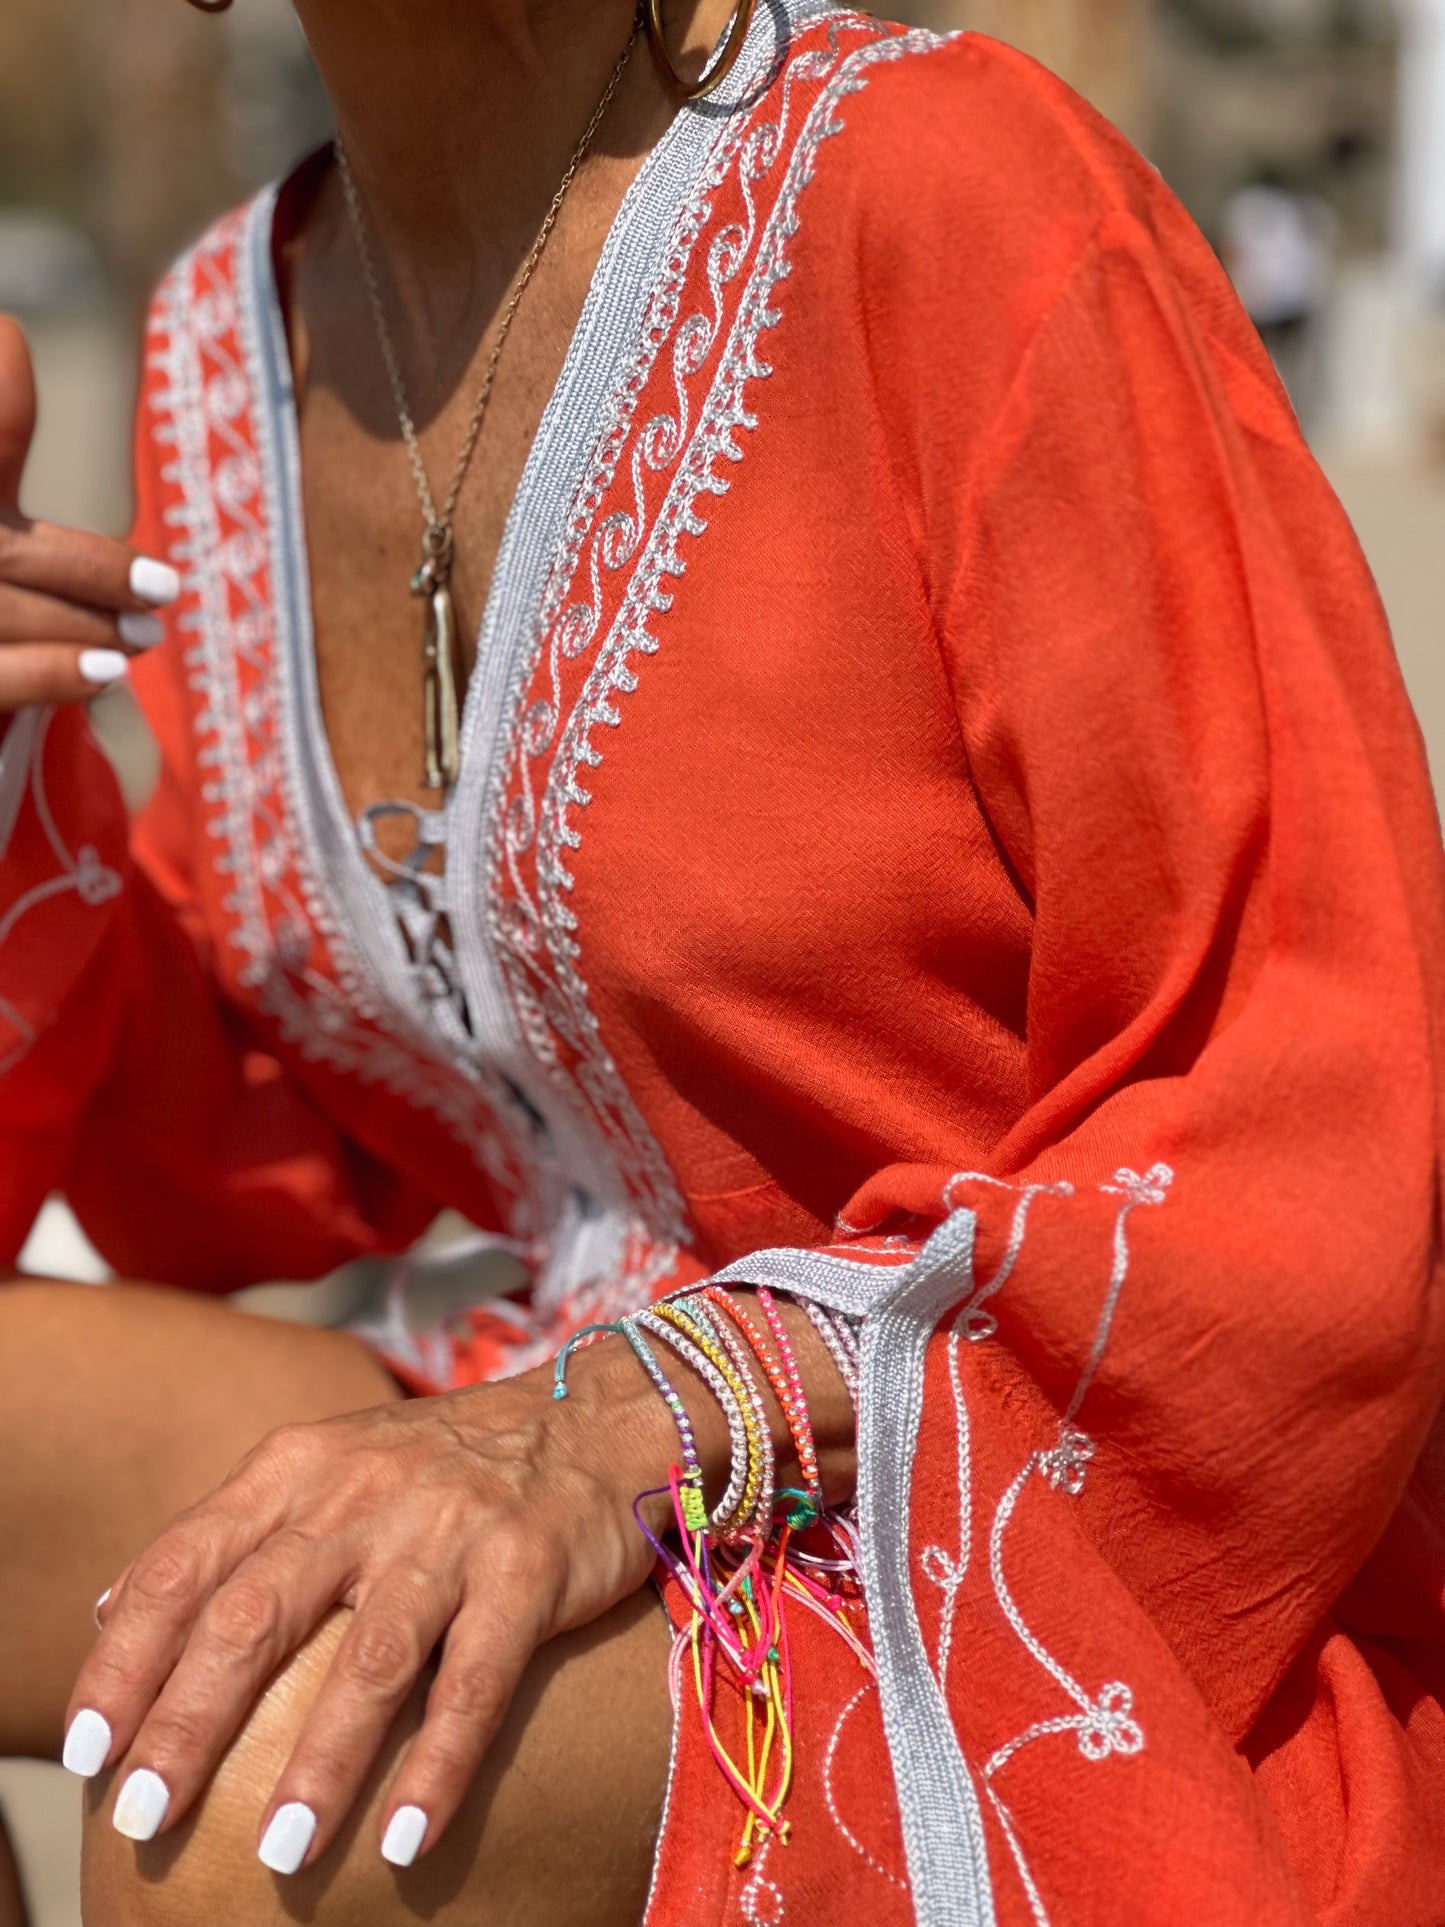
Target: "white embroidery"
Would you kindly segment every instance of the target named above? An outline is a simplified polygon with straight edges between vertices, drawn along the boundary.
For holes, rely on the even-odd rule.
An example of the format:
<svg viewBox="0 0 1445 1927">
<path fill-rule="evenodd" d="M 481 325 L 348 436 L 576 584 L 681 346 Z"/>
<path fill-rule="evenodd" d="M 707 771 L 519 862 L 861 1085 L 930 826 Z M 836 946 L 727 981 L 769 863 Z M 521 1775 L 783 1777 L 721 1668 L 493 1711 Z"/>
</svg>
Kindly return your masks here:
<svg viewBox="0 0 1445 1927">
<path fill-rule="evenodd" d="M 959 1510 L 959 1538 L 957 1554 L 951 1555 L 940 1545 L 924 1547 L 919 1560 L 927 1577 L 942 1591 L 936 1670 L 940 1688 L 946 1694 L 957 1600 L 967 1574 L 971 1550 L 971 1520 L 972 1504 L 969 1417 L 962 1384 L 959 1348 L 961 1338 L 975 1343 L 995 1335 L 997 1317 L 981 1308 L 1003 1288 L 1012 1274 L 1023 1246 L 1030 1211 L 1037 1196 L 1072 1197 L 1074 1187 L 1066 1182 L 1018 1186 L 981 1172 L 956 1173 L 945 1189 L 942 1202 L 948 1212 L 958 1208 L 958 1188 L 973 1182 L 1019 1194 L 1005 1253 L 991 1278 L 975 1287 L 951 1324 L 948 1341 L 947 1362 L 955 1414 L 956 1470 Z"/>
<path fill-rule="evenodd" d="M 786 1906 L 781 1888 L 766 1876 L 766 1869 L 774 1843 L 774 1835 L 766 1834 L 754 1853 L 750 1866 L 750 1876 L 739 1894 L 739 1906 L 747 1927 L 779 1927 L 786 1915 Z"/>
<path fill-rule="evenodd" d="M 833 1765 L 844 1727 L 851 1714 L 869 1692 L 875 1690 L 871 1682 L 866 1682 L 841 1709 L 829 1738 L 822 1764 L 822 1777 L 825 1802 L 835 1825 L 843 1839 L 865 1862 L 871 1869 L 900 1890 L 906 1890 L 906 1883 L 872 1854 L 855 1835 L 844 1820 L 837 1806 L 833 1785 Z"/>
<path fill-rule="evenodd" d="M 1034 1633 L 1017 1605 L 1004 1572 L 1003 1547 L 1006 1529 L 1031 1478 L 1039 1472 L 1053 1488 L 1074 1497 L 1083 1490 L 1086 1470 L 1095 1453 L 1094 1441 L 1073 1423 L 1102 1361 L 1129 1266 L 1127 1218 L 1140 1205 L 1161 1206 L 1174 1177 L 1170 1167 L 1157 1163 L 1142 1177 L 1126 1167 L 1115 1171 L 1112 1180 L 1097 1186 L 1101 1193 L 1123 1197 L 1113 1228 L 1111 1272 L 1091 1348 L 1059 1424 L 1055 1446 L 1032 1453 L 999 1501 L 989 1537 L 989 1568 L 994 1594 L 1012 1630 L 1031 1656 L 1079 1710 L 1035 1722 L 996 1750 L 983 1767 L 984 1786 L 1007 1840 L 1038 1927 L 1049 1927 L 1047 1911 L 1031 1872 L 1011 1814 L 994 1781 L 1001 1769 L 1023 1748 L 1041 1738 L 1072 1732 L 1083 1757 L 1098 1763 L 1113 1754 L 1131 1756 L 1143 1750 L 1146 1735 L 1133 1716 L 1133 1690 L 1122 1681 L 1108 1682 L 1091 1695 Z"/>
<path fill-rule="evenodd" d="M 591 802 L 579 774 L 602 761 L 592 731 L 621 722 L 613 697 L 637 686 L 627 656 L 658 647 L 644 627 L 648 615 L 669 605 L 657 586 L 663 574 L 678 574 L 677 536 L 704 527 L 687 506 L 700 491 L 722 492 L 710 473 L 718 454 L 741 460 L 730 431 L 746 418 L 721 396 L 767 370 L 734 340 L 689 441 L 693 408 L 688 385 L 703 371 L 720 338 L 727 289 L 744 269 L 757 237 L 757 190 L 785 151 L 795 89 L 833 71 L 846 35 L 880 33 L 877 23 L 857 14 L 829 19 L 827 44 L 794 55 L 766 99 L 776 103 L 776 117 L 756 125 L 744 112 L 732 116 L 675 223 L 666 269 L 647 303 L 641 342 L 618 390 L 542 601 L 532 661 L 539 661 L 545 637 L 545 686 L 516 720 L 509 753 L 518 774 L 518 789 L 494 832 L 489 854 L 490 927 L 525 1037 L 555 1078 L 580 1084 L 658 1243 L 673 1246 L 688 1241 L 685 1209 L 666 1161 L 603 1042 L 581 969 L 569 860 L 581 838 L 569 815 Z M 638 431 L 630 455 L 631 506 L 595 521 L 622 459 L 640 395 L 669 343 L 675 411 L 656 414 Z M 685 278 L 723 186 L 736 174 L 746 218 L 723 227 L 710 241 L 706 259 L 708 305 L 679 324 Z M 606 576 L 634 567 L 621 611 L 564 726 L 562 719 L 561 667 L 584 656 L 597 641 Z M 763 313 L 756 272 L 742 303 L 751 313 L 751 337 L 778 318 Z M 532 769 L 551 753 L 553 762 L 539 803 Z M 565 604 L 585 551 L 584 596 Z M 523 858 L 535 854 L 536 900 L 529 892 Z M 555 1039 L 575 1057 L 575 1067 L 559 1063 Z M 787 270 L 779 262 L 766 286 Z M 785 177 L 796 200 L 796 174 Z"/>
<path fill-rule="evenodd" d="M 98 908 L 118 897 L 123 884 L 119 872 L 102 862 L 94 846 L 87 844 L 72 852 L 61 835 L 50 806 L 44 779 L 44 749 L 53 714 L 47 709 L 33 720 L 25 720 L 24 736 L 29 738 L 28 756 L 17 784 L 19 805 L 27 795 L 56 863 L 52 874 L 23 893 L 0 916 L 0 951 L 21 923 L 40 904 L 72 891 L 87 907 Z M 14 1003 L 0 993 L 0 1023 L 14 1038 L 0 1054 L 0 1076 L 10 1071 L 29 1053 L 39 1033 Z M 19 734 L 8 746 L 14 756 L 27 746 Z M 21 718 L 12 719 L 11 728 L 19 732 Z"/>
<path fill-rule="evenodd" d="M 251 439 L 258 400 L 245 362 L 230 340 L 252 324 L 232 285 L 250 221 L 270 218 L 269 199 L 223 219 L 170 274 L 157 295 L 147 357 L 162 379 L 152 398 L 155 442 L 168 453 L 161 480 L 179 491 L 180 502 L 166 511 L 170 558 L 187 579 L 195 604 L 179 620 L 192 639 L 185 658 L 191 686 L 201 698 L 193 721 L 207 833 L 217 846 L 214 867 L 229 883 L 222 907 L 234 921 L 228 940 L 242 955 L 238 978 L 283 1039 L 307 1058 L 380 1086 L 438 1119 L 470 1153 L 505 1198 L 516 1197 L 517 1179 L 498 1142 L 493 1115 L 452 1063 L 433 1062 L 412 1037 L 390 1035 L 384 1021 L 395 1013 L 374 1008 L 321 888 L 307 870 L 285 794 L 289 774 L 278 724 L 274 613 L 268 577 L 274 562 L 261 465 Z M 337 980 L 310 966 L 314 932 L 325 942 Z M 221 513 L 240 526 L 224 534 Z"/>
</svg>

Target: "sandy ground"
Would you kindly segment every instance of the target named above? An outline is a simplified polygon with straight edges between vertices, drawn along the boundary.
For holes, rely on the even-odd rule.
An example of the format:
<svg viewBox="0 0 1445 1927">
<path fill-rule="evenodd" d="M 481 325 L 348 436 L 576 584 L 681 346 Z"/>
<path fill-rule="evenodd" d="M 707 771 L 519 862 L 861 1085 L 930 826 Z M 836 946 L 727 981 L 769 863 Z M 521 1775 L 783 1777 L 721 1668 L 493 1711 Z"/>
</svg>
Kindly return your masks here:
<svg viewBox="0 0 1445 1927">
<path fill-rule="evenodd" d="M 1325 462 L 1373 566 L 1392 622 L 1400 661 L 1421 722 L 1439 793 L 1445 794 L 1445 476 L 1445 469 L 1361 464 L 1327 457 Z M 32 510 L 112 527 L 122 518 L 124 446 L 116 433 L 97 444 L 96 421 L 121 420 L 128 374 L 114 352 L 93 353 L 95 344 L 69 332 L 41 345 L 41 392 L 47 399 L 30 495 Z M 34 1927 L 77 1927 L 78 1803 L 76 1788 L 58 1768 L 34 1763 L 0 1762 L 0 1804 L 14 1831 L 28 1889 Z M 74 450 L 81 446 L 94 460 L 84 484 L 75 483 Z"/>
</svg>

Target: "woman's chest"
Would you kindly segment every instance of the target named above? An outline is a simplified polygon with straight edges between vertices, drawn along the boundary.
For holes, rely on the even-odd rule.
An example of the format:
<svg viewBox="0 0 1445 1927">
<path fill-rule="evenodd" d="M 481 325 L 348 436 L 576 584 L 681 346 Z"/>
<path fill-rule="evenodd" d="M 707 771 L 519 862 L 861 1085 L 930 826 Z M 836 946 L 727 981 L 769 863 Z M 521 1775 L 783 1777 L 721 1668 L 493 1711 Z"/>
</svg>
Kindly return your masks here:
<svg viewBox="0 0 1445 1927">
<path fill-rule="evenodd" d="M 893 478 L 872 459 L 866 359 L 841 352 L 826 313 L 789 283 L 788 150 L 776 141 L 722 143 L 698 126 L 657 193 L 638 192 L 613 232 L 507 507 L 505 475 L 476 496 L 479 619 L 462 723 L 460 777 L 435 825 L 445 851 L 445 898 L 404 927 L 358 840 L 355 803 L 417 793 L 416 611 L 410 604 L 404 486 L 365 479 L 359 449 L 330 448 L 331 488 L 312 504 L 282 331 L 264 296 L 264 215 L 236 238 L 238 326 L 205 332 L 191 306 L 191 374 L 230 411 L 223 432 L 178 423 L 197 459 L 177 464 L 203 563 L 194 657 L 201 756 L 212 769 L 207 833 L 220 843 L 213 920 L 232 991 L 298 1051 L 473 1133 L 481 1159 L 492 1136 L 512 1188 L 608 1199 L 664 1240 L 686 1241 L 716 1200 L 781 1184 L 796 1208 L 821 1223 L 882 1158 L 938 1153 L 938 1135 L 986 1134 L 1017 1087 L 1028 930 L 972 798 L 906 513 Z M 393 745 L 359 787 L 348 740 Z M 790 109 L 800 118 L 831 69 L 816 61 Z"/>
</svg>

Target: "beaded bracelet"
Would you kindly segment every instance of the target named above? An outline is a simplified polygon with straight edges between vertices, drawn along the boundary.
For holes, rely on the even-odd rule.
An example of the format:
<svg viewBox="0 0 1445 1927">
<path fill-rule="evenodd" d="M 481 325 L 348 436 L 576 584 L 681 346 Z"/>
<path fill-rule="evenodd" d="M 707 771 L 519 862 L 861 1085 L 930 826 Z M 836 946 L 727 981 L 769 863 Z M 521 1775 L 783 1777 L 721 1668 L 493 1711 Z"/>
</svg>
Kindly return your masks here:
<svg viewBox="0 0 1445 1927">
<path fill-rule="evenodd" d="M 752 1468 L 753 1450 L 748 1437 L 751 1414 L 745 1422 L 742 1406 L 733 1389 L 702 1351 L 674 1326 L 657 1315 L 657 1307 L 637 1313 L 630 1321 L 665 1343 L 701 1377 L 717 1401 L 728 1427 L 731 1452 L 730 1476 L 726 1490 L 711 1515 L 710 1530 L 717 1531 L 717 1521 L 729 1519 L 740 1507 Z"/>
<path fill-rule="evenodd" d="M 703 1472 L 689 1415 L 681 1398 L 663 1372 L 657 1360 L 632 1318 L 612 1323 L 587 1324 L 569 1337 L 554 1360 L 554 1400 L 570 1396 L 565 1374 L 573 1351 L 606 1334 L 617 1334 L 626 1340 L 671 1412 L 678 1433 L 682 1460 L 679 1493 L 684 1520 L 691 1531 L 706 1532 L 708 1523 L 704 1497 Z"/>
<path fill-rule="evenodd" d="M 787 1620 L 798 1609 L 818 1615 L 867 1671 L 872 1659 L 847 1622 L 839 1574 L 851 1569 L 847 1515 L 827 1515 L 825 1535 L 800 1545 L 789 1529 L 812 1523 L 821 1505 L 816 1446 L 797 1358 L 773 1296 L 758 1287 L 757 1311 L 729 1292 L 705 1285 L 610 1325 L 587 1326 L 563 1347 L 554 1367 L 554 1396 L 566 1398 L 565 1371 L 570 1350 L 612 1332 L 625 1338 L 674 1418 L 682 1460 L 668 1478 L 677 1534 L 653 1530 L 641 1494 L 634 1506 L 636 1521 L 689 1603 L 692 1618 L 685 1642 L 706 1744 L 746 1813 L 733 1864 L 746 1865 L 757 1838 L 787 1840 L 790 1822 L 782 1816 L 793 1777 L 793 1684 Z M 702 1470 L 691 1417 L 648 1340 L 658 1341 L 694 1370 L 716 1400 L 727 1424 L 731 1453 L 729 1486 L 710 1516 L 702 1494 Z M 847 1318 L 799 1300 L 856 1401 L 858 1370 L 858 1333 Z M 806 1491 L 775 1492 L 776 1461 L 760 1373 L 767 1376 L 788 1424 Z M 714 1721 L 715 1679 L 724 1667 L 742 1692 L 742 1741 L 727 1742 Z M 774 1501 L 783 1502 L 775 1534 Z"/>
<path fill-rule="evenodd" d="M 759 1425 L 746 1382 L 739 1378 L 725 1352 L 711 1336 L 702 1335 L 674 1305 L 663 1301 L 639 1316 L 649 1330 L 655 1331 L 706 1379 L 723 1402 L 715 1380 L 720 1378 L 727 1388 L 742 1424 L 745 1442 L 745 1467 L 742 1493 L 729 1505 L 732 1487 L 712 1513 L 713 1530 L 718 1536 L 728 1540 L 743 1535 L 755 1515 L 763 1476 L 764 1453 L 772 1446 L 765 1427 Z"/>
<path fill-rule="evenodd" d="M 814 1439 L 794 1353 L 783 1334 L 783 1344 L 788 1346 L 780 1364 L 772 1355 L 763 1334 L 743 1303 L 724 1287 L 705 1286 L 703 1295 L 726 1312 L 747 1342 L 773 1388 L 791 1432 L 804 1485 L 814 1514 L 821 1512 L 821 1486 Z M 770 1295 L 765 1309 L 776 1340 L 781 1323 Z M 804 1516 L 793 1516 L 789 1523 L 800 1524 L 809 1522 Z M 764 1294 L 759 1288 L 758 1299 L 761 1306 Z"/>
<path fill-rule="evenodd" d="M 776 1464 L 769 1417 L 764 1397 L 753 1370 L 753 1362 L 747 1350 L 726 1320 L 713 1317 L 699 1294 L 674 1301 L 675 1309 L 686 1317 L 727 1354 L 739 1379 L 746 1388 L 756 1422 L 761 1443 L 761 1482 L 751 1516 L 733 1525 L 731 1536 L 736 1537 L 745 1530 L 768 1532 L 772 1526 L 776 1477 Z"/>
<path fill-rule="evenodd" d="M 756 1289 L 756 1296 L 778 1350 L 784 1375 L 791 1391 L 789 1416 L 805 1481 L 814 1497 L 816 1514 L 822 1515 L 821 1485 L 814 1437 L 797 1357 L 773 1296 L 766 1286 L 760 1285 Z"/>
<path fill-rule="evenodd" d="M 810 1300 L 797 1297 L 795 1301 L 817 1331 L 821 1340 L 829 1352 L 856 1409 L 859 1391 L 858 1357 L 856 1336 L 836 1315 Z"/>
<path fill-rule="evenodd" d="M 703 1472 L 690 1419 L 683 1401 L 664 1373 L 655 1356 L 633 1319 L 625 1318 L 619 1321 L 618 1330 L 629 1344 L 672 1414 L 682 1450 L 682 1478 L 680 1484 L 680 1501 L 685 1523 L 693 1532 L 706 1532 L 708 1523 L 704 1492 Z"/>
</svg>

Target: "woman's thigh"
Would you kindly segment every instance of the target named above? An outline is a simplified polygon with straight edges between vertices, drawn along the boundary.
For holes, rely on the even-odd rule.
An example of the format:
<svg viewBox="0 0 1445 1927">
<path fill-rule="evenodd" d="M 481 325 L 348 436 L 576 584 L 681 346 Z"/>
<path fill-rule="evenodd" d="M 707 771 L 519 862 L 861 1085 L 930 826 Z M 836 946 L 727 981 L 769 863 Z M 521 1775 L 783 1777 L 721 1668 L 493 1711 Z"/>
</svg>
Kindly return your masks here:
<svg viewBox="0 0 1445 1927">
<path fill-rule="evenodd" d="M 392 1380 L 364 1348 L 348 1335 L 246 1316 L 219 1302 L 161 1289 L 18 1281 L 0 1286 L 0 1656 L 0 1755 L 56 1756 L 70 1687 L 94 1636 L 91 1608 L 97 1596 L 175 1513 L 207 1493 L 260 1438 L 277 1425 L 326 1417 L 400 1396 Z"/>
<path fill-rule="evenodd" d="M 401 1746 L 420 1718 L 420 1692 L 405 1711 L 351 1824 L 317 1869 L 286 1883 L 265 1872 L 255 1854 L 262 1811 L 347 1616 L 338 1613 L 271 1686 L 191 1819 L 163 1840 L 138 1850 L 114 1833 L 108 1818 L 116 1774 L 87 1789 L 86 1916 L 89 1927 L 193 1927 L 197 1922 L 382 1924 L 486 1921 L 488 1927 L 634 1927 L 642 1911 L 669 1754 L 666 1616 L 649 1591 L 585 1631 L 555 1642 L 539 1654 L 476 1787 L 445 1841 L 415 1869 L 400 1875 L 379 1859 L 379 1801 Z M 93 1288 L 23 1281 L 0 1287 L 0 1558 L 0 1753 L 55 1754 L 70 1686 L 93 1637 L 93 1599 L 176 1512 L 210 1490 L 258 1439 L 277 1425 L 326 1417 L 399 1396 L 391 1379 L 349 1336 L 244 1316 L 215 1301 L 144 1287 Z"/>
<path fill-rule="evenodd" d="M 671 1731 L 666 1672 L 671 1630 L 651 1588 L 591 1627 L 553 1642 L 538 1654 L 473 1790 L 443 1840 L 413 1868 L 402 1873 L 383 1862 L 379 1850 L 384 1793 L 402 1748 L 420 1720 L 425 1687 L 407 1705 L 346 1829 L 317 1865 L 284 1881 L 266 1871 L 255 1855 L 264 1808 L 349 1616 L 339 1612 L 277 1678 L 220 1768 L 198 1810 L 166 1838 L 139 1849 L 113 1832 L 108 1816 L 123 1767 L 88 1788 L 85 1840 L 84 1921 L 87 1927 L 197 1927 L 197 1922 L 244 1923 L 244 1927 L 400 1927 L 423 1921 L 430 1927 L 636 1927 L 641 1919 L 666 1782 Z"/>
</svg>

